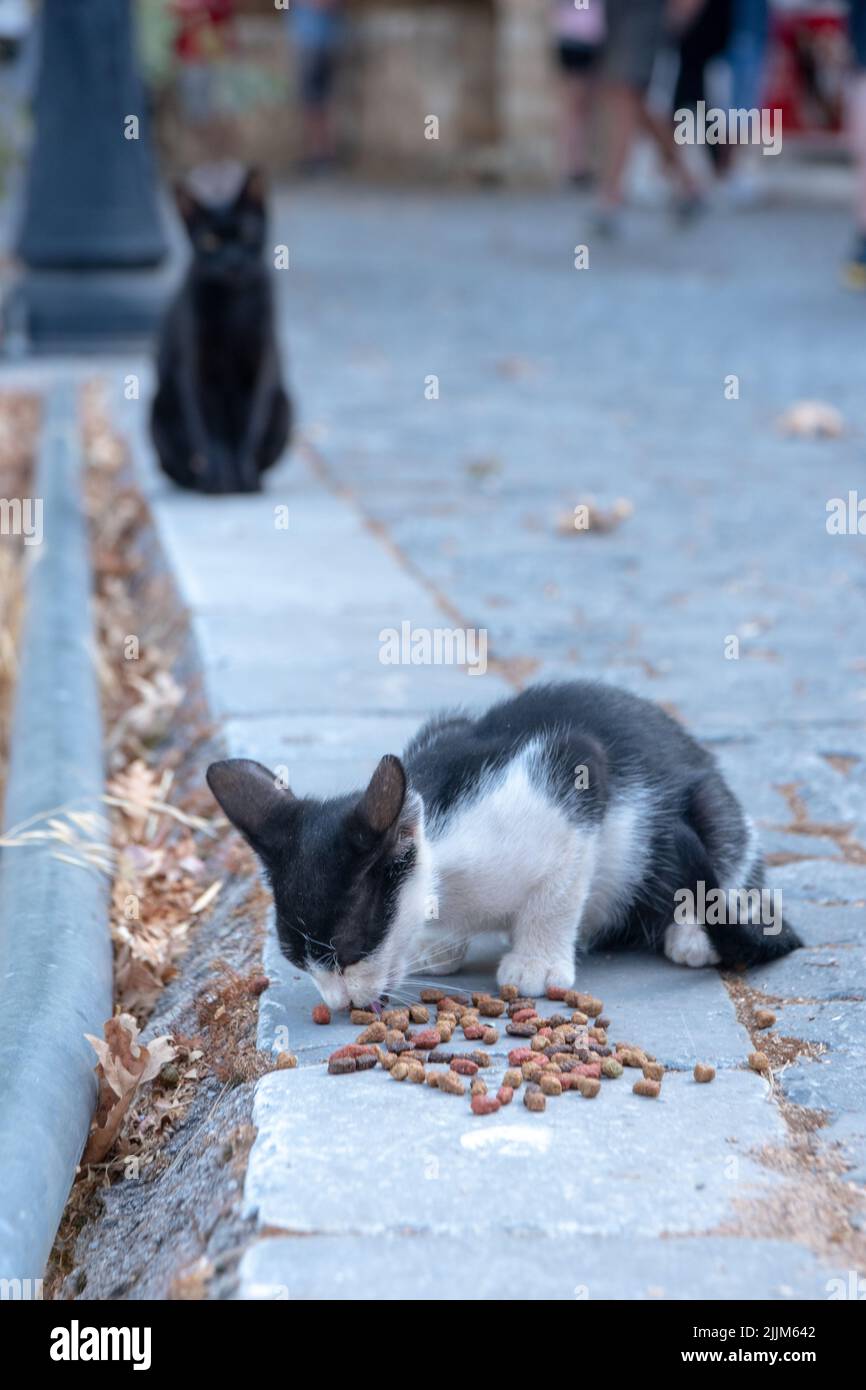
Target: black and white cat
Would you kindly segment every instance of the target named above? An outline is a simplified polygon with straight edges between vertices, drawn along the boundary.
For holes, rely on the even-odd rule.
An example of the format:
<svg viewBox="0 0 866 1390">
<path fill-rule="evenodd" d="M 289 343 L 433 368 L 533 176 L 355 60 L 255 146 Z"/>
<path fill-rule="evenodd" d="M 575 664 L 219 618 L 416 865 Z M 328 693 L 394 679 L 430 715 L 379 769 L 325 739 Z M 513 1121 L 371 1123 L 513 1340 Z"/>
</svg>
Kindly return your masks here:
<svg viewBox="0 0 866 1390">
<path fill-rule="evenodd" d="M 232 195 L 204 198 L 185 185 L 177 190 L 177 202 L 191 241 L 192 257 L 188 272 L 162 323 L 157 350 L 157 389 L 151 409 L 151 432 L 161 468 L 180 486 L 208 493 L 251 492 L 259 490 L 261 473 L 277 461 L 290 436 L 292 421 L 291 403 L 284 388 L 276 333 L 272 274 L 265 261 L 266 213 L 263 178 L 257 171 L 248 171 Z"/>
<path fill-rule="evenodd" d="M 258 763 L 241 759 L 213 763 L 206 777 L 224 811 L 260 856 L 273 889 L 281 947 L 295 964 L 309 971 L 330 1007 L 365 1006 L 418 969 L 442 975 L 458 969 L 472 935 L 504 929 L 512 938 L 496 974 L 530 997 L 573 985 L 579 948 L 648 944 L 682 965 L 753 963 L 784 955 L 802 943 L 775 908 L 770 918 L 754 910 L 763 885 L 763 863 L 754 829 L 709 754 L 660 708 L 627 692 L 595 682 L 537 686 L 473 719 L 458 713 L 434 719 L 413 739 L 401 760 L 389 754 L 380 761 L 365 791 L 325 801 L 296 797 Z M 751 907 L 719 922 L 701 905 L 719 889 L 734 895 L 750 890 Z"/>
</svg>

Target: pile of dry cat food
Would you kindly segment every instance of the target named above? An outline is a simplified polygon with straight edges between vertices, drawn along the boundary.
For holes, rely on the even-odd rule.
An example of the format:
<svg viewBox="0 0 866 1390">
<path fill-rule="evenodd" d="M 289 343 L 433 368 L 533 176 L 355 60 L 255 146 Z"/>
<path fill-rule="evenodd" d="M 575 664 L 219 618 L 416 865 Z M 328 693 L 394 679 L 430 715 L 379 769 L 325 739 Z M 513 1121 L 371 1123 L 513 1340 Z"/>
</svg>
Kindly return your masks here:
<svg viewBox="0 0 866 1390">
<path fill-rule="evenodd" d="M 473 1114 L 490 1115 L 511 1102 L 521 1088 L 526 1108 L 537 1113 L 545 1110 L 547 1099 L 573 1091 L 585 1099 L 595 1099 L 604 1081 L 620 1079 L 627 1068 L 640 1073 L 632 1088 L 637 1095 L 654 1098 L 660 1094 L 665 1068 L 652 1055 L 634 1044 L 608 1041 L 609 1020 L 603 1015 L 603 1002 L 580 991 L 549 989 L 547 997 L 565 1010 L 542 1017 L 534 999 L 521 998 L 515 985 L 503 985 L 498 994 L 474 993 L 470 996 L 437 988 L 423 988 L 418 1004 L 383 1009 L 380 1005 L 350 1012 L 350 1022 L 363 1027 L 355 1042 L 339 1048 L 329 1057 L 328 1072 L 339 1076 L 382 1066 L 395 1081 L 424 1084 L 450 1095 L 470 1095 Z M 508 1053 L 508 1067 L 498 1086 L 488 1080 L 494 1062 L 486 1048 L 494 1046 L 501 1038 L 498 1023 L 516 1043 Z M 713 1067 L 699 1062 L 693 1074 L 697 1082 L 709 1082 L 716 1076 Z M 321 1003 L 312 1010 L 315 1023 L 330 1023 L 330 1011 Z M 484 1045 L 465 1052 L 451 1048 L 461 1032 L 464 1041 Z"/>
</svg>

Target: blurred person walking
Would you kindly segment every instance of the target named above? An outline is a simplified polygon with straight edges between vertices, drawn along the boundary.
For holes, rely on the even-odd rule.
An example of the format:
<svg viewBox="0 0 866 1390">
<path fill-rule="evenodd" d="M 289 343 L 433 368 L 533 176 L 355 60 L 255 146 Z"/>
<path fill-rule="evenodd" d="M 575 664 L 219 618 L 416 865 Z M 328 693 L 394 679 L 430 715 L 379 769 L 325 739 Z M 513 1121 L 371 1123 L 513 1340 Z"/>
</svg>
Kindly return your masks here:
<svg viewBox="0 0 866 1390">
<path fill-rule="evenodd" d="M 589 0 L 585 8 L 576 8 L 573 0 L 551 0 L 551 26 L 555 57 L 561 73 L 561 126 L 560 135 L 561 159 L 565 176 L 577 187 L 586 188 L 594 181 L 587 150 L 593 91 L 602 54 L 605 35 L 604 0 Z"/>
<path fill-rule="evenodd" d="M 300 165 L 303 172 L 316 173 L 325 169 L 334 161 L 335 147 L 333 112 L 333 88 L 344 37 L 344 20 L 342 0 L 293 0 L 287 15 L 297 63 L 301 116 Z"/>
<path fill-rule="evenodd" d="M 679 34 L 704 0 L 606 0 L 607 37 L 603 70 L 604 83 L 603 100 L 606 127 L 599 195 L 595 219 L 597 230 L 605 235 L 617 232 L 624 196 L 624 182 L 630 156 L 640 131 L 648 133 L 656 144 L 666 170 L 677 191 L 677 212 L 686 219 L 703 205 L 699 187 L 673 138 L 673 125 L 668 117 L 659 117 L 650 110 L 646 98 L 658 53 L 667 34 Z"/>
<path fill-rule="evenodd" d="M 855 167 L 855 242 L 845 270 L 845 280 L 849 287 L 858 290 L 866 290 L 866 0 L 851 0 L 849 10 L 849 29 L 855 67 L 849 100 L 848 116 L 849 140 Z"/>
</svg>

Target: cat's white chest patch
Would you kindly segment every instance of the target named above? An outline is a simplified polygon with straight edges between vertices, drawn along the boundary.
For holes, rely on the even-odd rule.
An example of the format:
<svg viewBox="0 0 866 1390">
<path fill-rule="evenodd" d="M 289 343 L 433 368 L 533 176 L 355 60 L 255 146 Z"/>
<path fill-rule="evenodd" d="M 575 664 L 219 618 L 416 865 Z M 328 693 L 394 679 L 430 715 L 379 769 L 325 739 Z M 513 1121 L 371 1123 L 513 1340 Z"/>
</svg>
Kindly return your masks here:
<svg viewBox="0 0 866 1390">
<path fill-rule="evenodd" d="M 524 757 L 511 764 L 503 775 L 483 786 L 475 799 L 456 814 L 433 844 L 443 923 L 502 924 L 520 910 L 531 893 L 560 874 L 564 863 L 572 861 L 581 831 L 570 822 L 563 811 L 531 780 Z"/>
</svg>

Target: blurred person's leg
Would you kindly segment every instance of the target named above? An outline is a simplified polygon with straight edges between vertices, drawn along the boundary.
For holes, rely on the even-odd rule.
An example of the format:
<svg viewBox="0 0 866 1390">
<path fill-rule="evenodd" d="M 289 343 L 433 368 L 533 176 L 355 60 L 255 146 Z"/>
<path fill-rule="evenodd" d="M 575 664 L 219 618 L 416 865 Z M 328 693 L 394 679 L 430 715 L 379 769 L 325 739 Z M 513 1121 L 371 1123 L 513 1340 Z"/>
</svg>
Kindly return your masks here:
<svg viewBox="0 0 866 1390">
<path fill-rule="evenodd" d="M 761 109 L 770 33 L 770 12 L 768 0 L 734 0 L 731 33 L 726 55 L 730 71 L 730 106 L 736 110 Z M 753 206 L 762 199 L 762 181 L 755 171 L 761 161 L 732 147 L 730 165 L 726 182 L 726 192 L 730 205 L 741 208 Z"/>
<path fill-rule="evenodd" d="M 557 59 L 562 75 L 561 122 L 560 137 L 561 159 L 564 176 L 579 185 L 585 185 L 593 178 L 589 155 L 589 130 L 592 112 L 592 97 L 595 84 L 594 74 L 599 50 L 586 45 L 562 42 L 557 47 Z"/>
<path fill-rule="evenodd" d="M 866 0 L 850 0 L 850 33 L 855 63 L 855 71 L 850 91 L 848 114 L 849 142 L 855 169 L 855 244 L 846 269 L 846 279 L 851 288 L 866 289 Z"/>
<path fill-rule="evenodd" d="M 731 70 L 731 107 L 748 110 L 758 107 L 762 96 L 769 37 L 769 0 L 734 0 L 731 36 L 728 48 L 728 59 Z"/>
<path fill-rule="evenodd" d="M 665 0 L 606 0 L 606 40 L 603 71 L 604 78 L 603 97 L 604 132 L 598 206 L 599 227 L 611 231 L 624 197 L 624 181 L 630 155 L 642 122 L 643 103 L 662 36 Z"/>
<path fill-rule="evenodd" d="M 599 223 L 603 230 L 609 229 L 623 200 L 624 184 L 629 158 L 637 136 L 642 130 L 650 135 L 660 152 L 665 170 L 677 187 L 682 208 L 699 206 L 699 189 L 673 138 L 673 127 L 669 117 L 656 115 L 648 106 L 646 98 L 657 54 L 663 42 L 666 0 L 607 0 L 607 45 L 605 57 L 605 90 L 604 94 L 605 130 L 604 154 L 599 200 Z"/>
<path fill-rule="evenodd" d="M 301 54 L 302 164 L 310 170 L 322 169 L 333 160 L 335 148 L 332 103 L 333 83 L 336 65 L 336 51 L 331 45 L 306 48 Z"/>
<path fill-rule="evenodd" d="M 697 112 L 700 103 L 705 103 L 705 108 L 713 104 L 707 101 L 706 72 L 708 64 L 726 51 L 730 38 L 732 19 L 732 0 L 704 0 L 703 4 L 681 33 L 679 40 L 679 70 L 673 98 L 673 111 L 690 110 Z M 731 162 L 731 145 L 719 143 L 706 146 L 714 173 L 719 177 L 725 174 Z"/>
</svg>

